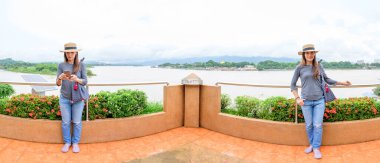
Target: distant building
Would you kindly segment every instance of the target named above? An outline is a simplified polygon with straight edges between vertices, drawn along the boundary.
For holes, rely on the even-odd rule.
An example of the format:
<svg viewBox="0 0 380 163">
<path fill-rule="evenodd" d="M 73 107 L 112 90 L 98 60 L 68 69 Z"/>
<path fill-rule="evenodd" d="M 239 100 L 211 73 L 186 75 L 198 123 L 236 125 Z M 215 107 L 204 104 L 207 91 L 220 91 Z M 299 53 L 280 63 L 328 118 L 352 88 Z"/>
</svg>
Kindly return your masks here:
<svg viewBox="0 0 380 163">
<path fill-rule="evenodd" d="M 31 86 L 32 88 L 31 94 L 36 94 L 41 96 L 45 96 L 45 92 L 47 91 L 51 91 L 56 90 L 59 88 L 56 86 Z M 49 82 L 41 76 L 39 75 L 21 75 L 23 79 L 27 82 L 45 82 Z"/>
<path fill-rule="evenodd" d="M 256 66 L 251 65 L 245 65 L 243 69 L 243 70 L 248 71 L 255 71 L 258 70 L 254 67 Z"/>
<path fill-rule="evenodd" d="M 358 59 L 357 64 L 365 64 L 364 60 L 359 60 Z"/>
</svg>

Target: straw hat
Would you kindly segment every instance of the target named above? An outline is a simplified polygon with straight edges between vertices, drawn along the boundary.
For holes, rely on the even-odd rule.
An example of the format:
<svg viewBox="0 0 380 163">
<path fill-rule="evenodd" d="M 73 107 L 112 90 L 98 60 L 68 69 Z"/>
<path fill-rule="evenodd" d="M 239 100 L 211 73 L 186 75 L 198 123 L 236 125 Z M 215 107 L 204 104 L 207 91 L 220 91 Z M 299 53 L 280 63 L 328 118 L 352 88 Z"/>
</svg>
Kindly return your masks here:
<svg viewBox="0 0 380 163">
<path fill-rule="evenodd" d="M 315 48 L 313 44 L 307 44 L 303 46 L 302 51 L 300 51 L 299 50 L 298 55 L 302 55 L 303 52 L 311 51 L 315 51 L 315 53 L 319 52 L 319 50 L 315 50 Z"/>
<path fill-rule="evenodd" d="M 60 52 L 76 52 L 81 51 L 81 49 L 77 49 L 77 45 L 74 43 L 70 42 L 65 44 L 64 45 L 64 50 L 60 50 Z"/>
</svg>

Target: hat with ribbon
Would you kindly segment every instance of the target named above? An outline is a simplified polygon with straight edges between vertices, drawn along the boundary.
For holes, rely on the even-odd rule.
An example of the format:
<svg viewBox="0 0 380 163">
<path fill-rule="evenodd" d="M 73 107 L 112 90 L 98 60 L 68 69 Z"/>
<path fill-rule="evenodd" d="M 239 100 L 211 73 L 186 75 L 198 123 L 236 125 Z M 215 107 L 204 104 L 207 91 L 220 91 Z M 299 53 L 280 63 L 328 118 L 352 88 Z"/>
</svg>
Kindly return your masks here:
<svg viewBox="0 0 380 163">
<path fill-rule="evenodd" d="M 81 51 L 81 49 L 77 49 L 77 45 L 74 43 L 70 42 L 65 44 L 64 45 L 64 50 L 60 50 L 60 52 L 76 52 Z"/>
<path fill-rule="evenodd" d="M 298 55 L 301 55 L 305 52 L 310 51 L 314 51 L 316 53 L 320 51 L 318 50 L 316 50 L 313 44 L 307 44 L 303 46 L 302 51 L 300 51 L 299 50 Z"/>
</svg>

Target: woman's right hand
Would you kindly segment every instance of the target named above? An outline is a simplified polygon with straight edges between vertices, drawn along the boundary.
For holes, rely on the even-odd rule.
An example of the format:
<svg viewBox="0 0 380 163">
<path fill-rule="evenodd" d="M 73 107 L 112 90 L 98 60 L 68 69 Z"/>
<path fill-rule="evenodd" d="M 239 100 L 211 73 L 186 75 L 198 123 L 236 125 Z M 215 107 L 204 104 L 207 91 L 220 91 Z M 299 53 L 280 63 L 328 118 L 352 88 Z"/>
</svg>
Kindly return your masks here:
<svg viewBox="0 0 380 163">
<path fill-rule="evenodd" d="M 69 79 L 65 73 L 61 73 L 63 74 L 60 74 L 58 78 L 62 80 L 69 80 Z"/>
<path fill-rule="evenodd" d="M 304 104 L 304 103 L 303 99 L 299 98 L 297 98 L 296 101 L 298 105 L 303 106 Z"/>
</svg>

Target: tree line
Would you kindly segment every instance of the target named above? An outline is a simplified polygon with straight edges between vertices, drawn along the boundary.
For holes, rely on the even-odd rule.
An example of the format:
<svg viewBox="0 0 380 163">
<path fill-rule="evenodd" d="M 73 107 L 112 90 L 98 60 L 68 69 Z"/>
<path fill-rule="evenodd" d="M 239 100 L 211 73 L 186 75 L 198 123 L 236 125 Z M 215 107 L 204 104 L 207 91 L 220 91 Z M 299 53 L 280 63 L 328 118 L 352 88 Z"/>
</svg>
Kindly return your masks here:
<svg viewBox="0 0 380 163">
<path fill-rule="evenodd" d="M 26 73 L 43 74 L 48 75 L 56 75 L 58 68 L 57 63 L 32 63 L 20 61 L 16 61 L 10 58 L 6 58 L 8 59 L 4 59 L 0 60 L 0 69 L 3 69 L 8 71 Z M 92 66 L 88 66 L 87 73 L 88 76 L 95 76 L 95 75 L 89 68 Z"/>
<path fill-rule="evenodd" d="M 190 69 L 194 69 L 217 68 L 225 68 L 223 67 L 232 68 L 242 68 L 247 66 L 248 65 L 253 66 L 258 70 L 290 70 L 295 68 L 300 62 L 277 62 L 269 60 L 263 61 L 260 62 L 256 64 L 252 62 L 216 62 L 212 60 L 210 60 L 206 62 L 200 62 L 180 64 L 178 63 L 174 64 L 170 63 L 166 63 L 158 65 L 158 67 L 165 68 L 169 68 Z M 367 63 L 363 64 L 353 63 L 347 61 L 333 62 L 329 62 L 323 61 L 322 64 L 324 68 L 329 69 L 376 69 L 380 68 L 380 63 L 370 63 L 372 64 Z"/>
</svg>

